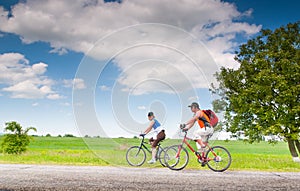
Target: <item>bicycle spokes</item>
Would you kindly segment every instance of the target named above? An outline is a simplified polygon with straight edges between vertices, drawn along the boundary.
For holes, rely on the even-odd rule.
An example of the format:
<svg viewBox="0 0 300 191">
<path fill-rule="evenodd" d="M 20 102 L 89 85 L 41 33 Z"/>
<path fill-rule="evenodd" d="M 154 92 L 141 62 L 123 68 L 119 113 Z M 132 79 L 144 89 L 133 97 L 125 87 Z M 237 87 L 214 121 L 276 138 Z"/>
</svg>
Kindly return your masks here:
<svg viewBox="0 0 300 191">
<path fill-rule="evenodd" d="M 166 150 L 165 155 L 165 162 L 168 167 L 173 170 L 180 170 L 184 168 L 187 165 L 189 158 L 187 150 L 180 145 L 173 145 Z"/>
<path fill-rule="evenodd" d="M 146 158 L 146 154 L 144 150 L 137 146 L 132 146 L 134 147 L 129 148 L 126 154 L 126 159 L 129 164 L 133 166 L 139 166 L 143 164 L 145 162 Z"/>
<path fill-rule="evenodd" d="M 227 149 L 226 149 L 223 147 L 219 146 L 215 146 L 211 150 L 210 149 L 206 155 L 207 159 L 207 164 L 210 169 L 217 172 L 221 172 L 224 171 L 229 168 L 229 167 L 231 163 L 231 156 Z"/>
</svg>

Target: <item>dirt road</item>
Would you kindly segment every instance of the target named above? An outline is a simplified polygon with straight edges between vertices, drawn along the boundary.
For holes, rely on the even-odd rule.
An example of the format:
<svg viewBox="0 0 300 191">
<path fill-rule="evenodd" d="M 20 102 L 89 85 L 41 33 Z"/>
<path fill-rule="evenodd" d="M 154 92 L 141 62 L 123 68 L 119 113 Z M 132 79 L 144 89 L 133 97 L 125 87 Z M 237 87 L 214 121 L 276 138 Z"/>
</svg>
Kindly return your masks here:
<svg viewBox="0 0 300 191">
<path fill-rule="evenodd" d="M 110 167 L 76 166 L 57 166 L 35 165 L 22 165 L 0 164 L 0 190 L 91 190 L 170 190 L 174 191 L 181 190 L 261 190 L 300 190 L 300 173 L 281 173 L 259 172 L 241 172 L 229 171 L 222 173 L 217 173 L 207 170 L 200 169 L 194 170 L 172 171 L 166 168 L 132 168 Z"/>
</svg>

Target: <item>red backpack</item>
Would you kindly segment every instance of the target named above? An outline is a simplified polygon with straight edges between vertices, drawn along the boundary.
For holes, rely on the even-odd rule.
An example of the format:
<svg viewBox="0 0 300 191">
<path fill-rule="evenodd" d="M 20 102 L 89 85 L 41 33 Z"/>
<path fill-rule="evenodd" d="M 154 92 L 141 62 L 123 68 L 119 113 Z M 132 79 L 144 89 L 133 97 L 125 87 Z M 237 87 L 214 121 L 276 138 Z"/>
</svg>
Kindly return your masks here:
<svg viewBox="0 0 300 191">
<path fill-rule="evenodd" d="M 209 122 L 212 127 L 215 127 L 218 123 L 218 118 L 216 114 L 211 110 L 210 109 L 208 110 L 202 110 L 207 116 L 208 117 L 210 121 Z M 203 122 L 208 122 L 206 121 L 205 121 Z M 201 120 L 203 120 L 202 118 Z"/>
</svg>

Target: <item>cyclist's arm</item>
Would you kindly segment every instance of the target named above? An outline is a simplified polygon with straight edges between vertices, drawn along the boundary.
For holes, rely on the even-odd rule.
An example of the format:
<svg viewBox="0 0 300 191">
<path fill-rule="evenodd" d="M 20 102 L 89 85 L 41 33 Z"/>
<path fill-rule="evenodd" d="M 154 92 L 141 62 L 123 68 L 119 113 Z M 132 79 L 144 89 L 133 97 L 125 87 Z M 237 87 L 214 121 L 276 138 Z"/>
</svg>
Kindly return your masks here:
<svg viewBox="0 0 300 191">
<path fill-rule="evenodd" d="M 192 127 L 193 127 L 194 123 L 196 122 L 197 118 L 195 120 L 195 117 L 194 117 L 191 119 L 187 122 L 186 121 L 186 125 L 185 129 L 188 130 Z"/>
<path fill-rule="evenodd" d="M 198 119 L 198 118 L 203 116 L 203 115 L 202 111 L 198 111 L 193 118 L 189 120 L 186 124 L 186 128 L 184 129 L 189 130 L 192 126 L 193 128 L 193 126 Z"/>
<path fill-rule="evenodd" d="M 151 130 L 155 122 L 153 121 L 151 121 L 149 125 L 145 131 L 144 130 L 144 134 L 148 134 Z"/>
</svg>

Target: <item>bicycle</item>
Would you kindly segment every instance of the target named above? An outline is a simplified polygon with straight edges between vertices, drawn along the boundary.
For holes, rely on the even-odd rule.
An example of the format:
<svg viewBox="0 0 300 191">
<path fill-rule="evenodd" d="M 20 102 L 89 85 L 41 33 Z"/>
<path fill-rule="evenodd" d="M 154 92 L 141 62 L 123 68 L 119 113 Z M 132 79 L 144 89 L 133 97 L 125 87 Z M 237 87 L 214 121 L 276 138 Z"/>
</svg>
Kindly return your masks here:
<svg viewBox="0 0 300 191">
<path fill-rule="evenodd" d="M 128 149 L 126 153 L 126 159 L 129 165 L 134 166 L 140 166 L 144 164 L 146 160 L 146 154 L 145 150 L 149 152 L 148 153 L 152 154 L 152 151 L 146 145 L 146 144 L 150 144 L 145 141 L 145 134 L 141 134 L 142 139 L 140 145 L 138 146 L 133 146 Z M 165 149 L 162 147 L 160 143 L 159 143 L 156 148 L 157 149 L 156 156 L 156 160 L 160 160 L 159 161 L 163 167 L 165 167 L 164 158 Z"/>
<path fill-rule="evenodd" d="M 189 144 L 187 140 L 191 140 L 193 139 L 187 137 L 187 131 L 184 131 L 185 134 L 183 139 L 180 145 L 174 145 L 169 147 L 165 151 L 165 158 L 164 156 L 166 166 L 172 170 L 180 170 L 184 169 L 187 165 L 189 161 L 189 155 L 187 149 L 183 146 L 184 144 L 194 153 L 197 158 L 197 160 L 201 165 L 203 167 L 206 165 L 212 170 L 216 172 L 222 172 L 228 169 L 231 164 L 232 159 L 231 158 L 230 152 L 225 148 L 221 146 L 216 146 L 210 147 L 208 143 L 208 139 L 205 143 L 207 151 L 203 151 L 200 153 L 194 150 L 194 148 Z"/>
</svg>

